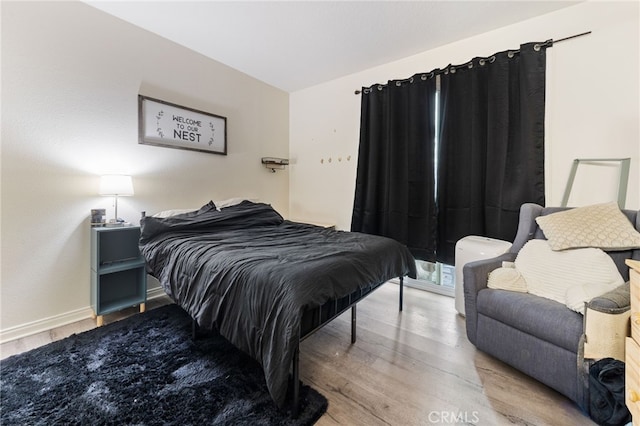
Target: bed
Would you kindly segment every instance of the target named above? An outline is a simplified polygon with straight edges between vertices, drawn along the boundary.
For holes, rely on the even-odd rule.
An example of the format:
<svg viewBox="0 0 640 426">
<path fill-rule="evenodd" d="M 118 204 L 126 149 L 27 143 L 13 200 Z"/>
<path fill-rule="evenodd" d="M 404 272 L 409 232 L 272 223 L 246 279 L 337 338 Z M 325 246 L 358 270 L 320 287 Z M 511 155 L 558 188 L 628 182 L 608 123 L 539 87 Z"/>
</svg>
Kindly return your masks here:
<svg viewBox="0 0 640 426">
<path fill-rule="evenodd" d="M 300 341 L 348 309 L 352 307 L 352 341 L 355 340 L 355 304 L 389 279 L 400 277 L 400 309 L 402 309 L 402 276 L 415 276 L 415 261 L 405 246 L 388 238 L 358 233 L 339 231 L 318 226 L 287 221 L 269 205 L 245 200 L 235 205 L 220 209 L 212 201 L 195 211 L 164 217 L 142 216 L 140 250 L 146 261 L 148 273 L 157 278 L 166 293 L 191 316 L 200 328 L 217 331 L 234 345 L 254 358 L 262 365 L 270 394 L 279 407 L 285 406 L 290 368 L 293 376 L 293 413 L 298 410 L 298 358 Z"/>
</svg>

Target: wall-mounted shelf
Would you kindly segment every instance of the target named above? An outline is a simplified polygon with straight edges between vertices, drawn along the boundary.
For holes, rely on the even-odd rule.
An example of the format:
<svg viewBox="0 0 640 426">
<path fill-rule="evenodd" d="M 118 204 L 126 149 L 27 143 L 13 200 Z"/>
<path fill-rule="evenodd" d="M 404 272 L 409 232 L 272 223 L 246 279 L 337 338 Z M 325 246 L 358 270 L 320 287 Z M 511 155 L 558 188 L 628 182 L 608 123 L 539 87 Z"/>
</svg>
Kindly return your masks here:
<svg viewBox="0 0 640 426">
<path fill-rule="evenodd" d="M 262 157 L 261 161 L 263 165 L 274 173 L 278 170 L 284 170 L 287 165 L 289 165 L 289 161 L 288 159 L 272 157 Z"/>
</svg>

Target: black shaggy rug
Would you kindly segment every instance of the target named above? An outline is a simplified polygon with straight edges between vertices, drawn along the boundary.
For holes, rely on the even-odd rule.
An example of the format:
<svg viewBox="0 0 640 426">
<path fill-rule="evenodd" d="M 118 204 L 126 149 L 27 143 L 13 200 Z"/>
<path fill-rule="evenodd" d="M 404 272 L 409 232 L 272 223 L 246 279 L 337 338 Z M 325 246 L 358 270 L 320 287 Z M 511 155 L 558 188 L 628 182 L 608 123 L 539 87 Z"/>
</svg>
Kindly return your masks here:
<svg viewBox="0 0 640 426">
<path fill-rule="evenodd" d="M 291 419 L 290 406 L 280 411 L 269 396 L 262 370 L 258 363 L 235 348 L 219 335 L 207 334 L 193 341 L 191 337 L 191 319 L 177 305 L 167 305 L 30 351 L 0 361 L 0 401 L 2 425 L 50 425 L 59 424 L 96 425 L 100 424 L 139 425 L 312 425 L 327 409 L 327 399 L 307 386 L 301 386 L 301 409 L 298 419 Z"/>
</svg>

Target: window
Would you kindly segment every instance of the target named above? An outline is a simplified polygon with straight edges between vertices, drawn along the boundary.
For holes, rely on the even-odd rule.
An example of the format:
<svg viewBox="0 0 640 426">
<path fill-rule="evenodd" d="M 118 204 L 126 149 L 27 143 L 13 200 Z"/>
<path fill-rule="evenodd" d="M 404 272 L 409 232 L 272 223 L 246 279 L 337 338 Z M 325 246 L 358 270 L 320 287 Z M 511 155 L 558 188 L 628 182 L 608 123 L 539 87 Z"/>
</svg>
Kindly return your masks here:
<svg viewBox="0 0 640 426">
<path fill-rule="evenodd" d="M 416 260 L 417 276 L 415 280 L 409 278 L 407 284 L 410 286 L 451 296 L 454 296 L 455 280 L 455 271 L 454 266 L 445 264 L 438 262 L 432 262 L 420 260 Z M 434 192 L 435 199 L 437 200 L 438 172 L 438 152 L 440 141 L 440 136 L 439 129 L 436 125 L 434 136 L 434 185 L 435 185 Z M 439 74 L 436 78 L 435 108 L 434 109 L 435 123 L 438 123 L 440 118 L 440 78 Z"/>
</svg>

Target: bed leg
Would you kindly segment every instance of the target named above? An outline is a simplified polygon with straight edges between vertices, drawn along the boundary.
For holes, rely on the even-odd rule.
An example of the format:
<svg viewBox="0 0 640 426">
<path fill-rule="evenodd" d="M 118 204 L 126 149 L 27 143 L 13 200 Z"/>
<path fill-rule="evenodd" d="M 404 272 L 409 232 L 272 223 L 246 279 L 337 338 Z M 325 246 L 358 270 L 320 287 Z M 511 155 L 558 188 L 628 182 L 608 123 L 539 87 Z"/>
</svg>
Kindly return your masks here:
<svg viewBox="0 0 640 426">
<path fill-rule="evenodd" d="M 356 342 L 356 308 L 357 304 L 352 306 L 351 315 L 351 342 L 352 344 Z"/>
<path fill-rule="evenodd" d="M 293 376 L 293 399 L 292 416 L 294 419 L 298 419 L 300 407 L 299 394 L 299 344 L 294 351 L 292 364 Z"/>
<path fill-rule="evenodd" d="M 403 276 L 399 277 L 399 287 L 400 285 L 399 292 L 399 311 L 403 311 Z"/>
</svg>

